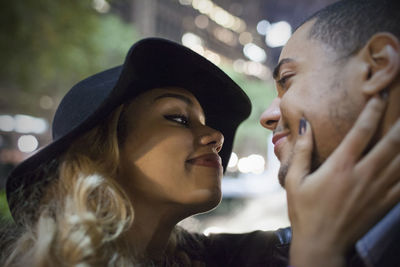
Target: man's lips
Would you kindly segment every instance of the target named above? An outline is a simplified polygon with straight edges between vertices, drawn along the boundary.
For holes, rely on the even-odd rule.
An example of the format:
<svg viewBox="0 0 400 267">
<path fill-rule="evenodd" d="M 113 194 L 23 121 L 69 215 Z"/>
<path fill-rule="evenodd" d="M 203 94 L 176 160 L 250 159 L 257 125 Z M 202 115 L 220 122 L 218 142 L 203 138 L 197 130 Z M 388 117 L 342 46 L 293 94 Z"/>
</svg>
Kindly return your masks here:
<svg viewBox="0 0 400 267">
<path fill-rule="evenodd" d="M 274 151 L 275 155 L 279 158 L 279 145 L 283 143 L 286 139 L 286 136 L 289 134 L 287 133 L 278 133 L 274 135 L 272 139 L 272 143 L 274 144 Z"/>
<path fill-rule="evenodd" d="M 207 167 L 218 168 L 222 168 L 222 162 L 221 158 L 218 154 L 212 153 L 208 153 L 210 154 L 205 154 L 188 160 L 187 162 L 194 165 L 198 165 Z"/>
<path fill-rule="evenodd" d="M 276 146 L 284 140 L 281 140 L 289 134 L 286 133 L 277 133 L 276 135 L 275 133 L 272 139 L 272 143 Z"/>
</svg>

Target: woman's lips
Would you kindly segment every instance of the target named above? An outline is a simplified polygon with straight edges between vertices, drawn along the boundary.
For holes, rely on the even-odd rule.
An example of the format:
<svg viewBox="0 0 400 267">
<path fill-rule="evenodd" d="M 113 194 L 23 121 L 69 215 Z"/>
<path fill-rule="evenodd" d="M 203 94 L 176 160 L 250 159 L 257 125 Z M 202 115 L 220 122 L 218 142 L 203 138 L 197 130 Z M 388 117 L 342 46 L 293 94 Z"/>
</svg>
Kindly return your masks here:
<svg viewBox="0 0 400 267">
<path fill-rule="evenodd" d="M 207 167 L 218 168 L 222 168 L 222 161 L 220 156 L 214 153 L 209 153 L 211 154 L 207 154 L 196 157 L 192 159 L 188 160 L 188 163 L 195 165 L 203 166 Z"/>
</svg>

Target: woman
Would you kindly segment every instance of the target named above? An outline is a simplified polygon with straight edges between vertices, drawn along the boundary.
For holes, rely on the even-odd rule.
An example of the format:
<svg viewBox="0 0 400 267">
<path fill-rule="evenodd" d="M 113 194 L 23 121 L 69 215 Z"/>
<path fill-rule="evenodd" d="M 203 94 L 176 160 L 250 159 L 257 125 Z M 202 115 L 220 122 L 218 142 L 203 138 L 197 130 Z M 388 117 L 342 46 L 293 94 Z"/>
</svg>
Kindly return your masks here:
<svg viewBox="0 0 400 267">
<path fill-rule="evenodd" d="M 92 76 L 73 87 L 63 99 L 56 113 L 53 124 L 53 142 L 19 165 L 11 174 L 7 182 L 7 197 L 13 218 L 20 227 L 21 235 L 10 250 L 4 266 L 150 266 L 284 266 L 286 262 L 288 232 L 284 230 L 273 232 L 256 232 L 236 235 L 224 234 L 207 237 L 197 234 L 191 234 L 175 226 L 179 221 L 194 214 L 207 211 L 217 206 L 221 199 L 221 180 L 223 171 L 227 166 L 236 128 L 250 113 L 250 101 L 241 89 L 226 75 L 211 63 L 184 47 L 165 40 L 152 38 L 140 41 L 132 47 L 123 66 L 117 67 Z"/>
</svg>

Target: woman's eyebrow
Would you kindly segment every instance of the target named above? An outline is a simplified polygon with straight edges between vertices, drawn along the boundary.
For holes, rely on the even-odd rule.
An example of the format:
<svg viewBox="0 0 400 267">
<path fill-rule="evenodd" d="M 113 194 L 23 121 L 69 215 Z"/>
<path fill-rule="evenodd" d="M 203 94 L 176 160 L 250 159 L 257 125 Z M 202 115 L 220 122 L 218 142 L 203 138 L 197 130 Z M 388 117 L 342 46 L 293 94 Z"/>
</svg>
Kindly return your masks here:
<svg viewBox="0 0 400 267">
<path fill-rule="evenodd" d="M 170 97 L 178 99 L 184 102 L 190 106 L 193 106 L 193 103 L 191 99 L 185 96 L 180 94 L 170 93 L 167 93 L 160 95 L 154 98 L 153 102 L 160 100 L 160 99 Z"/>
</svg>

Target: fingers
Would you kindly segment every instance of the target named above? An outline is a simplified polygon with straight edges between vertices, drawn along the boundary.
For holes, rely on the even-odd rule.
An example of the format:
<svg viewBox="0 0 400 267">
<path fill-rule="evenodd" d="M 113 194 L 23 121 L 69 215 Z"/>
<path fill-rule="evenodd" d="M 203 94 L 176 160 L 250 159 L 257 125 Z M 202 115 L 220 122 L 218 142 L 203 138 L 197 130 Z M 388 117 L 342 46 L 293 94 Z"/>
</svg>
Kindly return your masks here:
<svg viewBox="0 0 400 267">
<path fill-rule="evenodd" d="M 399 154 L 391 159 L 385 168 L 379 173 L 368 174 L 369 177 L 365 177 L 365 175 L 359 172 L 357 176 L 358 180 L 358 184 L 362 184 L 361 191 L 360 193 L 365 195 L 366 193 L 371 197 L 364 199 L 370 204 L 364 205 L 361 202 L 363 201 L 356 201 L 361 205 L 369 207 L 368 209 L 374 216 L 370 218 L 372 223 L 376 223 L 380 219 L 391 209 L 397 204 L 400 203 L 400 154 Z"/>
<path fill-rule="evenodd" d="M 400 200 L 400 182 L 398 182 L 392 186 L 390 192 L 389 191 L 384 200 L 384 205 L 390 208 L 387 209 L 393 208 L 392 207 L 399 204 L 400 203 L 399 198 Z"/>
<path fill-rule="evenodd" d="M 369 100 L 352 128 L 338 147 L 332 155 L 332 157 L 337 158 L 341 158 L 345 155 L 350 156 L 349 160 L 353 160 L 355 161 L 358 159 L 369 143 L 372 137 L 375 133 L 380 121 L 380 119 L 385 109 L 386 105 L 386 101 L 378 96 L 375 96 Z"/>
<path fill-rule="evenodd" d="M 400 154 L 395 157 L 385 169 L 382 176 L 377 179 L 379 179 L 376 184 L 377 188 L 382 188 L 384 196 L 386 194 L 385 202 L 388 201 L 390 206 L 399 202 L 400 202 Z"/>
<path fill-rule="evenodd" d="M 384 175 L 378 178 L 379 180 L 375 187 L 379 188 L 376 190 L 369 190 L 367 194 L 374 194 L 377 196 L 374 202 L 371 202 L 368 208 L 374 216 L 370 218 L 372 224 L 374 224 L 382 218 L 391 210 L 396 206 L 399 206 L 400 202 L 400 154 L 390 164 L 385 170 Z M 372 191 L 379 191 L 377 192 L 370 192 Z M 378 198 L 378 196 L 382 196 Z"/>
<path fill-rule="evenodd" d="M 287 174 L 285 184 L 286 189 L 289 190 L 294 187 L 296 188 L 302 181 L 305 176 L 309 174 L 311 166 L 311 160 L 313 145 L 312 132 L 310 124 L 303 117 L 300 121 L 298 138 L 295 145 L 294 150 L 292 161 Z"/>
<path fill-rule="evenodd" d="M 358 168 L 366 170 L 369 170 L 370 173 L 365 173 L 365 175 L 373 175 L 380 172 L 397 157 L 400 153 L 400 120 L 398 120 L 385 136 L 376 144 L 373 148 L 358 164 Z"/>
</svg>

